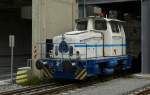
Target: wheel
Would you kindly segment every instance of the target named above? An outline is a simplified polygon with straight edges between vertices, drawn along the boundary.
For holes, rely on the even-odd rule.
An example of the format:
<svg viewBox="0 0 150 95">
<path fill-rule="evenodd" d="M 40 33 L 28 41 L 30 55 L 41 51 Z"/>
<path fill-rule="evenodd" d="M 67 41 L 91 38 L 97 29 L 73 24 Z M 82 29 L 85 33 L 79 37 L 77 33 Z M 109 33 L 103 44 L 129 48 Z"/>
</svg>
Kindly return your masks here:
<svg viewBox="0 0 150 95">
<path fill-rule="evenodd" d="M 119 76 L 123 75 L 123 63 L 122 65 L 121 63 L 117 65 L 114 70 L 115 70 L 114 73 L 115 74 L 119 75 Z"/>
</svg>

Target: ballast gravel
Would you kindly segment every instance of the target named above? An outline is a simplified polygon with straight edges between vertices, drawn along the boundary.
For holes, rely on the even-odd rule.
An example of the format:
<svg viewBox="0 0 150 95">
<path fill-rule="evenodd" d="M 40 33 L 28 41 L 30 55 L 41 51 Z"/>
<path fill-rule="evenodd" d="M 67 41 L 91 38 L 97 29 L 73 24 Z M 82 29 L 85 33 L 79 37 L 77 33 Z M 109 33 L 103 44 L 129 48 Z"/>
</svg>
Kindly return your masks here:
<svg viewBox="0 0 150 95">
<path fill-rule="evenodd" d="M 147 85 L 150 85 L 150 81 L 149 79 L 145 79 L 131 78 L 119 78 L 117 79 L 110 80 L 108 81 L 102 82 L 86 87 L 78 89 L 73 91 L 69 91 L 65 92 L 65 95 L 128 95 L 125 93 L 127 93 L 136 89 L 143 87 Z M 59 95 L 64 95 L 64 93 L 60 93 Z"/>
<path fill-rule="evenodd" d="M 4 81 L 0 81 L 0 92 L 4 92 L 8 91 L 22 88 L 22 86 L 16 84 L 12 84 L 9 82 L 5 80 Z"/>
</svg>

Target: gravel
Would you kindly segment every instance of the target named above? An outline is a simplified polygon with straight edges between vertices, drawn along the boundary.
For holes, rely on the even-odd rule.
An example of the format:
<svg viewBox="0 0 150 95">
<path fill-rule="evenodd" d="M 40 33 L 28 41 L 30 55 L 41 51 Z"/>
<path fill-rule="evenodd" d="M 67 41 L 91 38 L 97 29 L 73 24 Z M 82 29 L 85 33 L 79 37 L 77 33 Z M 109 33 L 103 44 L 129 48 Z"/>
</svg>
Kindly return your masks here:
<svg viewBox="0 0 150 95">
<path fill-rule="evenodd" d="M 10 84 L 7 80 L 7 83 L 5 79 L 4 81 L 0 81 L 0 92 L 4 92 L 8 91 L 22 88 L 22 86 L 15 84 Z"/>
<path fill-rule="evenodd" d="M 64 93 L 58 94 L 61 95 L 124 95 L 122 94 L 127 95 L 123 93 L 126 93 L 142 87 L 147 85 L 150 84 L 150 80 L 146 79 L 129 78 L 118 78 L 120 79 L 116 79 L 101 83 L 94 84 L 94 85 L 86 87 L 79 89 L 77 89 L 73 91 L 68 91 Z"/>
<path fill-rule="evenodd" d="M 101 82 L 96 84 L 90 85 L 92 86 L 85 87 L 78 89 L 67 91 L 63 93 L 59 94 L 60 95 L 121 95 L 124 93 L 126 93 L 145 86 L 148 85 L 150 85 L 150 79 L 146 79 L 130 78 L 117 78 L 119 79 L 108 80 L 110 81 Z M 6 91 L 18 89 L 23 87 L 16 84 L 12 84 L 14 85 L 7 83 L 3 84 L 0 84 L 0 92 L 4 92 Z M 124 94 L 125 95 L 127 94 Z"/>
</svg>

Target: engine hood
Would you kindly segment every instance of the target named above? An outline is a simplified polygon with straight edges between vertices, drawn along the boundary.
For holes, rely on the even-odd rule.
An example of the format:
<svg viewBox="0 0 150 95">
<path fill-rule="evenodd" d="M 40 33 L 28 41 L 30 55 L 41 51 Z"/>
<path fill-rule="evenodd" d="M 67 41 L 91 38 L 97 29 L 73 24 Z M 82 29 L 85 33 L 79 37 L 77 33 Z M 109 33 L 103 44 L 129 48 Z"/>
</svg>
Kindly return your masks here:
<svg viewBox="0 0 150 95">
<path fill-rule="evenodd" d="M 65 35 L 76 35 L 81 34 L 86 32 L 88 31 L 73 31 L 65 33 Z"/>
<path fill-rule="evenodd" d="M 69 32 L 65 33 L 65 36 L 68 37 L 76 38 L 77 39 L 82 40 L 90 38 L 101 37 L 102 37 L 101 33 L 96 32 L 92 31 L 71 31 L 73 32 Z"/>
<path fill-rule="evenodd" d="M 67 42 L 74 43 L 80 42 L 81 40 L 90 39 L 88 38 L 93 38 L 102 37 L 101 33 L 96 32 L 92 31 L 70 31 L 72 32 L 67 32 L 63 35 L 58 36 L 54 37 L 53 41 L 54 39 L 54 43 L 56 40 L 56 42 L 61 41 L 64 37 L 64 40 L 67 40 Z"/>
</svg>

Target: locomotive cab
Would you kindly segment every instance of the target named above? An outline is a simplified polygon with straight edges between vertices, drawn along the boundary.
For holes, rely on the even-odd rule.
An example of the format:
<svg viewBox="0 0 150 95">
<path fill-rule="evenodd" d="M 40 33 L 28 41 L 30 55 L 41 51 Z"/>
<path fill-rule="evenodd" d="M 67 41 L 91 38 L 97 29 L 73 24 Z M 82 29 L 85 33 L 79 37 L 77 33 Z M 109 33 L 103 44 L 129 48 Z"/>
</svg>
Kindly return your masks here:
<svg viewBox="0 0 150 95">
<path fill-rule="evenodd" d="M 77 23 L 75 30 L 80 31 L 84 31 L 97 32 L 102 34 L 103 38 L 104 50 L 103 48 L 104 52 L 103 50 L 103 56 L 117 56 L 126 55 L 126 41 L 124 29 L 123 24 L 125 22 L 118 20 L 114 19 L 100 18 L 90 17 L 92 18 L 84 19 L 80 19 L 76 20 L 76 25 Z"/>
</svg>

